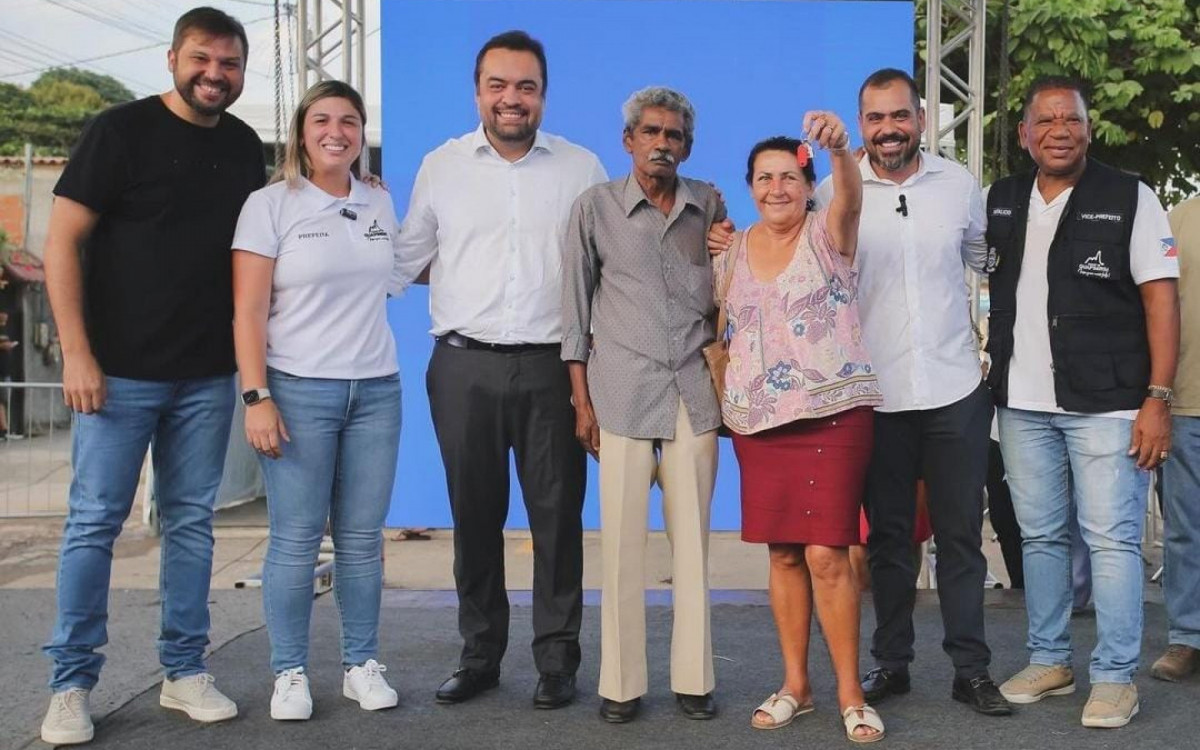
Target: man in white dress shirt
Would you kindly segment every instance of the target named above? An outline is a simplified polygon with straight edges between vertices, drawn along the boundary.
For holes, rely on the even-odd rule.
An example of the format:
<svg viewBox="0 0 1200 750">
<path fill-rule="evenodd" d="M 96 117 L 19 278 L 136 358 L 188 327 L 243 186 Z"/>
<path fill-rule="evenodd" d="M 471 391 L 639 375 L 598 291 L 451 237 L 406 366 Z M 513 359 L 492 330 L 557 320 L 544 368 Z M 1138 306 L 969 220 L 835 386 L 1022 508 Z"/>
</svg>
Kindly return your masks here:
<svg viewBox="0 0 1200 750">
<path fill-rule="evenodd" d="M 405 252 L 429 257 L 431 332 L 438 340 L 426 376 L 432 416 L 445 468 L 454 523 L 455 575 L 459 601 L 459 627 L 464 643 L 458 670 L 436 691 L 438 703 L 458 703 L 496 685 L 508 638 L 509 607 L 505 589 L 503 525 L 509 512 L 509 452 L 513 452 L 534 542 L 533 653 L 540 676 L 533 700 L 538 708 L 558 708 L 572 701 L 580 655 L 578 636 L 582 607 L 582 509 L 586 481 L 585 454 L 574 435 L 575 419 L 566 364 L 560 360 L 561 324 L 560 244 L 574 199 L 590 186 L 608 180 L 596 155 L 559 137 L 539 131 L 547 84 L 543 45 L 519 30 L 492 37 L 479 51 L 475 69 L 476 99 L 482 124 L 474 131 L 447 142 L 426 156 L 417 175 L 400 240 Z"/>
<path fill-rule="evenodd" d="M 859 303 L 864 335 L 885 401 L 876 411 L 874 446 L 864 503 L 870 525 L 869 562 L 877 624 L 871 650 L 877 665 L 862 681 L 866 698 L 871 703 L 910 690 L 908 667 L 914 656 L 912 616 L 917 573 L 911 553 L 917 479 L 925 479 L 930 517 L 938 549 L 937 577 L 944 632 L 943 647 L 954 663 L 953 698 L 986 715 L 1005 715 L 1012 711 L 989 677 L 990 651 L 985 641 L 983 603 L 986 562 L 981 550 L 982 511 L 992 405 L 981 375 L 977 343 L 972 329 L 964 268 L 983 271 L 986 256 L 984 207 L 978 183 L 961 165 L 918 149 L 925 122 L 916 85 L 904 71 L 884 68 L 868 77 L 860 90 L 860 127 L 866 154 L 861 161 L 864 193 L 859 240 Z M 818 203 L 828 205 L 833 191 L 828 178 L 817 190 Z"/>
</svg>

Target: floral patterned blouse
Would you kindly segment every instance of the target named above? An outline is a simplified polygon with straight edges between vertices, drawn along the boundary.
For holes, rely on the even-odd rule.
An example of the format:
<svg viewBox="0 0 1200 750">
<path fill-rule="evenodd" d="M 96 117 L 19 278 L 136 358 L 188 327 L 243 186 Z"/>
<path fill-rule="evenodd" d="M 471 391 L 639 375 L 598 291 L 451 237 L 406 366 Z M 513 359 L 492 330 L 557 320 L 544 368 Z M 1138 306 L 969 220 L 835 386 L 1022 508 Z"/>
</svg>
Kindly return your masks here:
<svg viewBox="0 0 1200 750">
<path fill-rule="evenodd" d="M 820 418 L 860 406 L 879 406 L 883 400 L 863 340 L 857 305 L 857 271 L 837 252 L 827 228 L 827 210 L 809 214 L 791 262 L 773 281 L 761 282 L 750 271 L 746 242 L 748 230 L 735 239 L 736 252 L 725 252 L 714 260 L 714 285 L 718 298 L 731 261 L 736 263 L 726 301 L 729 354 L 721 409 L 725 425 L 738 434 L 752 434 L 801 419 Z"/>
</svg>

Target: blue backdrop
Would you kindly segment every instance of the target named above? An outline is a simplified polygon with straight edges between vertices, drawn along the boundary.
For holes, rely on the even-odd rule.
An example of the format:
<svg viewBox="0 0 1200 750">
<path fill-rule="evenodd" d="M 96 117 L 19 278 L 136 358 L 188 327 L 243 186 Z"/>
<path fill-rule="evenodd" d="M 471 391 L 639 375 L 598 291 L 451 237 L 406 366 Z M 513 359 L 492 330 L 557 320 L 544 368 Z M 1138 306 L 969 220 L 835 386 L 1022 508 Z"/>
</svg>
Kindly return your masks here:
<svg viewBox="0 0 1200 750">
<path fill-rule="evenodd" d="M 681 173 L 716 183 L 724 193 L 731 216 L 740 227 L 752 221 L 755 213 L 744 184 L 745 158 L 754 142 L 775 134 L 798 135 L 804 111 L 831 108 L 843 118 L 856 137 L 857 90 L 864 77 L 881 66 L 911 70 L 913 58 L 913 3 L 891 0 L 386 0 L 382 1 L 382 45 L 383 169 L 401 217 L 407 208 L 410 187 L 423 156 L 447 140 L 474 129 L 479 122 L 474 100 L 473 63 L 480 45 L 499 31 L 522 28 L 543 42 L 547 50 L 549 87 L 543 127 L 597 153 L 612 179 L 628 172 L 629 158 L 621 146 L 621 105 L 632 92 L 647 85 L 667 85 L 688 95 L 697 111 L 695 146 Z M 451 526 L 442 465 L 430 418 L 423 379 L 431 348 L 427 290 L 417 287 L 389 305 L 389 318 L 396 336 L 404 386 L 404 420 L 397 476 L 387 523 L 391 526 Z M 737 466 L 729 442 L 723 439 L 712 521 L 713 529 L 738 529 L 740 520 Z M 595 463 L 589 459 L 589 491 L 583 519 L 587 528 L 599 528 Z M 511 488 L 509 527 L 528 527 L 515 473 Z M 663 527 L 658 499 L 651 503 L 651 526 Z M 823 153 L 817 160 L 819 178 L 829 171 Z"/>
</svg>

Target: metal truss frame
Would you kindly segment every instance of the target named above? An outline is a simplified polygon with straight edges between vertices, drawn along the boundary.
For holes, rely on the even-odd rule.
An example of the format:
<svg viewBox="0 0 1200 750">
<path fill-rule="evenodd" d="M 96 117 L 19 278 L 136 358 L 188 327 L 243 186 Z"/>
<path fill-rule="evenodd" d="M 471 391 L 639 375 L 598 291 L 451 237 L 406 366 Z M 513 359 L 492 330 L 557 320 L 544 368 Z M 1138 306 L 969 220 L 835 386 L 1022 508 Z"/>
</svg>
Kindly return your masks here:
<svg viewBox="0 0 1200 750">
<path fill-rule="evenodd" d="M 300 93 L 319 81 L 335 79 L 350 83 L 366 100 L 366 23 L 365 0 L 296 0 L 298 27 L 297 83 Z"/>
<path fill-rule="evenodd" d="M 958 143 L 953 137 L 943 141 L 943 137 L 956 135 L 965 125 L 966 145 L 966 167 L 976 179 L 983 181 L 983 139 L 986 0 L 927 0 L 927 49 L 925 90 L 926 106 L 926 150 L 957 161 L 958 155 L 953 146 L 946 148 L 947 143 Z M 971 293 L 970 315 L 978 338 L 980 329 L 980 276 L 968 270 L 966 274 Z M 955 69 L 951 62 L 964 47 L 967 64 L 967 70 Z M 954 115 L 943 123 L 941 113 L 943 99 L 954 106 Z"/>
<path fill-rule="evenodd" d="M 926 149 L 956 160 L 958 155 L 939 149 L 939 143 L 944 136 L 957 132 L 966 124 L 966 167 L 979 180 L 982 176 L 983 150 L 984 82 L 986 0 L 927 0 L 926 116 L 927 120 Z M 952 56 L 965 46 L 968 65 L 966 71 L 952 69 L 950 62 Z M 944 123 L 940 116 L 940 104 L 944 101 L 954 104 L 955 115 Z"/>
</svg>

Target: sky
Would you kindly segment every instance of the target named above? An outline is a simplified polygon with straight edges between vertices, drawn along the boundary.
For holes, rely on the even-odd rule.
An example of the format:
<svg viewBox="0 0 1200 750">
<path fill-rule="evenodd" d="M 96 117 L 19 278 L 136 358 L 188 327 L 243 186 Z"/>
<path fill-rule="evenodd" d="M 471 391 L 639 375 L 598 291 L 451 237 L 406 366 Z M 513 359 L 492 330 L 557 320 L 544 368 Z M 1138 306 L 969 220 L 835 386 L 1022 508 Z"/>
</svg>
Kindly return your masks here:
<svg viewBox="0 0 1200 750">
<path fill-rule="evenodd" d="M 140 97 L 170 89 L 172 80 L 166 66 L 166 55 L 175 20 L 192 7 L 206 4 L 231 14 L 245 24 L 251 50 L 244 92 L 238 104 L 270 104 L 274 98 L 273 0 L 0 0 L 3 22 L 0 26 L 0 81 L 28 86 L 46 68 L 70 65 L 114 76 Z M 366 98 L 369 104 L 379 103 L 379 0 L 366 0 L 367 56 Z M 282 63 L 287 71 L 289 53 L 285 26 Z"/>
</svg>

